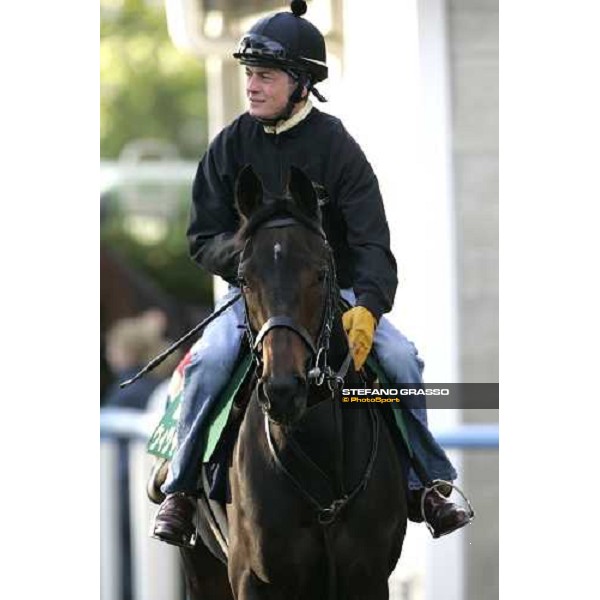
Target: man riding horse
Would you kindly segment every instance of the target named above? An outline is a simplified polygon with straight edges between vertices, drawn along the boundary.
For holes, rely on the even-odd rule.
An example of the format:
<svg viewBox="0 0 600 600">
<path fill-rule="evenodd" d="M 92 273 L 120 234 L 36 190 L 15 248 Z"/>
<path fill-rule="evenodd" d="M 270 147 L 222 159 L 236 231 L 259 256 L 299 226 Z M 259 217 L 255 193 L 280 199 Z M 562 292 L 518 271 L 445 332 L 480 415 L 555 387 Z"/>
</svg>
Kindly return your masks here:
<svg viewBox="0 0 600 600">
<path fill-rule="evenodd" d="M 308 95 L 312 93 L 320 102 L 325 100 L 314 86 L 328 77 L 324 38 L 317 28 L 301 16 L 306 10 L 306 3 L 293 1 L 292 12 L 281 12 L 261 19 L 244 35 L 234 56 L 245 68 L 249 110 L 216 135 L 199 165 L 193 187 L 193 200 L 188 236 L 192 258 L 211 273 L 221 276 L 232 285 L 219 306 L 231 299 L 236 292 L 239 251 L 233 239 L 241 221 L 234 204 L 235 182 L 240 171 L 249 164 L 263 182 L 266 200 L 286 197 L 288 174 L 292 165 L 306 172 L 318 194 L 323 228 L 333 249 L 341 295 L 352 307 L 342 316 L 356 371 L 362 368 L 372 347 L 389 381 L 405 384 L 421 384 L 424 364 L 413 344 L 382 315 L 392 308 L 397 285 L 396 262 L 390 248 L 389 229 L 376 176 L 358 144 L 346 130 L 340 120 L 313 107 Z M 195 497 L 198 487 L 198 470 L 201 459 L 200 434 L 207 415 L 232 374 L 243 339 L 244 309 L 241 299 L 208 326 L 200 340 L 192 348 L 185 371 L 182 409 L 178 429 L 178 445 L 162 489 L 167 495 L 156 516 L 154 532 L 159 539 L 179 545 L 189 542 L 194 532 Z M 420 522 L 423 514 L 436 538 L 469 524 L 471 516 L 436 489 L 426 488 L 412 468 L 409 474 L 409 519 Z M 432 438 L 428 449 L 420 459 L 429 479 L 455 480 L 458 475 L 443 451 Z M 426 408 L 411 409 L 413 416 L 427 427 Z"/>
</svg>

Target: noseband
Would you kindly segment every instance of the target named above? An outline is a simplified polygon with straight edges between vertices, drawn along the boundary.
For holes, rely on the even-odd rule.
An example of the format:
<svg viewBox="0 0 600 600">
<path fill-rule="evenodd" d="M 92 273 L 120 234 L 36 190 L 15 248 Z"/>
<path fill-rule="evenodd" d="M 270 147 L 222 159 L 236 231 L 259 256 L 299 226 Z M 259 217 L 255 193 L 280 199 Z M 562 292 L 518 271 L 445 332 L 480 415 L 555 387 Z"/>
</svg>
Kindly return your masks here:
<svg viewBox="0 0 600 600">
<path fill-rule="evenodd" d="M 332 252 L 322 228 L 318 223 L 304 222 L 290 216 L 273 218 L 265 221 L 258 227 L 269 229 L 303 225 L 321 237 L 328 251 L 328 264 L 324 284 L 326 291 L 325 305 L 320 328 L 316 343 L 305 327 L 288 315 L 278 315 L 270 317 L 256 334 L 252 329 L 250 322 L 247 297 L 244 291 L 244 278 L 242 270 L 242 266 L 247 255 L 249 238 L 246 242 L 240 258 L 240 267 L 238 271 L 238 282 L 244 299 L 245 319 L 246 332 L 257 366 L 262 368 L 262 343 L 265 336 L 271 331 L 278 328 L 283 328 L 291 330 L 299 336 L 311 353 L 311 367 L 308 372 L 308 380 L 318 385 L 322 385 L 325 380 L 333 380 L 339 383 L 340 375 L 333 372 L 327 363 L 327 359 L 337 300 L 339 295 L 335 273 L 335 265 Z"/>
</svg>

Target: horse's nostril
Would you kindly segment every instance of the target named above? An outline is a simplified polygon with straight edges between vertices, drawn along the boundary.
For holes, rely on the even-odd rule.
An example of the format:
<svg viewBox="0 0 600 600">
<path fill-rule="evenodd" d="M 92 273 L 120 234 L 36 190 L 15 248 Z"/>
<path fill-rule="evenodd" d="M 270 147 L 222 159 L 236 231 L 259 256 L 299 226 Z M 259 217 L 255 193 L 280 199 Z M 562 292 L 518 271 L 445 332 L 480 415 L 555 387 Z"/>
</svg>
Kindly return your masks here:
<svg viewBox="0 0 600 600">
<path fill-rule="evenodd" d="M 272 392 L 276 394 L 284 394 L 287 392 L 293 391 L 297 387 L 298 383 L 295 377 L 274 377 L 269 380 L 266 384 L 267 389 Z"/>
<path fill-rule="evenodd" d="M 291 424 L 297 421 L 303 413 L 306 406 L 307 390 L 304 378 L 294 375 L 287 375 L 265 379 L 262 387 L 264 395 L 262 400 L 259 395 L 259 401 L 263 410 L 267 413 L 272 420 L 284 424 Z"/>
<path fill-rule="evenodd" d="M 272 401 L 277 398 L 286 399 L 292 398 L 299 394 L 306 386 L 306 382 L 303 377 L 296 375 L 291 375 L 287 376 L 279 376 L 270 378 L 263 383 L 265 393 Z"/>
</svg>

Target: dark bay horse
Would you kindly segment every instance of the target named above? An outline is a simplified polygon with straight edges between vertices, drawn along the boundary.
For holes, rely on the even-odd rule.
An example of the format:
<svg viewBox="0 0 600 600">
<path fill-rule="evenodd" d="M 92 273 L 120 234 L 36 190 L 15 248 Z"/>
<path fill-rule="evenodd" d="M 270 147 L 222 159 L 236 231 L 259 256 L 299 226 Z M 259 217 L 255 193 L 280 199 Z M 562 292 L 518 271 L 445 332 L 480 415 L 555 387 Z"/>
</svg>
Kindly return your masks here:
<svg viewBox="0 0 600 600">
<path fill-rule="evenodd" d="M 340 385 L 345 374 L 346 387 L 365 387 L 356 384 L 342 324 L 332 252 L 320 227 L 317 199 L 310 181 L 300 170 L 291 169 L 288 198 L 264 201 L 262 185 L 249 166 L 238 177 L 236 196 L 243 223 L 237 238 L 241 252 L 239 278 L 247 312 L 248 332 L 260 376 L 249 401 L 234 449 L 229 474 L 232 501 L 227 506 L 229 529 L 228 577 L 236 600 L 381 600 L 389 598 L 388 579 L 400 556 L 406 528 L 405 469 L 379 410 L 368 408 L 341 408 Z"/>
</svg>

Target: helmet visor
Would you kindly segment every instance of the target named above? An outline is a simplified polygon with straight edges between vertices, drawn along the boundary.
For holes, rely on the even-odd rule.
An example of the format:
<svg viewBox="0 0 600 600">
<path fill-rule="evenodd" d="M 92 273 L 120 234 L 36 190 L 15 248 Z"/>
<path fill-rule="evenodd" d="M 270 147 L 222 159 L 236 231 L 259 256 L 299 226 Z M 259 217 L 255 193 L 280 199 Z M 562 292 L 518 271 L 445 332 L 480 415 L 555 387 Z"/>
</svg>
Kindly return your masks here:
<svg viewBox="0 0 600 600">
<path fill-rule="evenodd" d="M 279 61 L 286 61 L 293 60 L 293 58 L 285 47 L 278 42 L 265 36 L 254 34 L 248 34 L 241 38 L 237 51 L 232 55 L 237 59 L 254 58 Z"/>
</svg>

